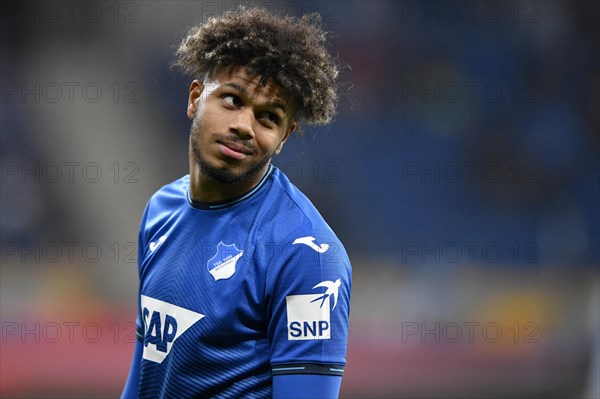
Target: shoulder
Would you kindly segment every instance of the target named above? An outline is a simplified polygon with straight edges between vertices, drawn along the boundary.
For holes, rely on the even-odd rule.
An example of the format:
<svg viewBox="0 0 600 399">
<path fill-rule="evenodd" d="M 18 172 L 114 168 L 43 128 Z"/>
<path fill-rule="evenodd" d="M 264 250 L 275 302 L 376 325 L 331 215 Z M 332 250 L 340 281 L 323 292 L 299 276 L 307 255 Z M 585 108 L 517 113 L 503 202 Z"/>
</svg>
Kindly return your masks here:
<svg viewBox="0 0 600 399">
<path fill-rule="evenodd" d="M 321 214 L 309 199 L 294 185 L 289 180 L 280 170 L 276 168 L 273 174 L 273 183 L 270 194 L 266 199 L 265 207 L 268 211 L 266 216 L 263 221 L 268 229 L 270 230 L 274 240 L 281 239 L 285 237 L 301 234 L 322 236 L 327 239 L 337 240 L 336 235 Z"/>
<path fill-rule="evenodd" d="M 170 201 L 173 202 L 173 200 L 178 201 L 182 200 L 187 198 L 187 192 L 189 185 L 189 175 L 186 175 L 163 186 L 153 194 L 148 202 L 148 204 L 152 206 L 163 205 L 169 204 Z"/>
<path fill-rule="evenodd" d="M 152 211 L 156 211 L 162 208 L 175 206 L 179 206 L 187 200 L 187 193 L 189 186 L 189 174 L 182 177 L 163 186 L 150 197 L 147 207 Z"/>
<path fill-rule="evenodd" d="M 262 220 L 261 237 L 265 240 L 264 244 L 270 246 L 271 255 L 277 255 L 272 259 L 271 266 L 290 264 L 298 262 L 322 266 L 326 264 L 347 267 L 349 268 L 350 264 L 346 251 L 342 243 L 335 233 L 309 199 L 284 176 L 279 170 L 275 170 L 271 196 L 270 194 L 266 200 L 270 203 L 264 204 L 269 211 Z"/>
<path fill-rule="evenodd" d="M 187 200 L 187 193 L 189 185 L 189 174 L 182 177 L 163 186 L 152 195 L 148 201 L 143 215 L 141 229 L 146 230 L 151 229 L 151 226 L 157 223 L 178 209 L 181 209 Z"/>
</svg>

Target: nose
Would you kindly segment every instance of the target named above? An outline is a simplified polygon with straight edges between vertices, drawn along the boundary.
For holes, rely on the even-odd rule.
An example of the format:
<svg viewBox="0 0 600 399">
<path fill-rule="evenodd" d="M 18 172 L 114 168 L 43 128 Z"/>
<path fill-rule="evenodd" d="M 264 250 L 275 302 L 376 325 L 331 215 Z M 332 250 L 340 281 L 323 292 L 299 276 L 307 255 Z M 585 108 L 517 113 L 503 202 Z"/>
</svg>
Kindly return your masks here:
<svg viewBox="0 0 600 399">
<path fill-rule="evenodd" d="M 253 127 L 252 129 L 253 123 L 254 115 L 251 109 L 247 108 L 246 109 L 242 109 L 235 113 L 235 115 L 231 121 L 229 131 L 235 134 L 239 137 L 245 139 L 252 139 L 254 136 Z"/>
</svg>

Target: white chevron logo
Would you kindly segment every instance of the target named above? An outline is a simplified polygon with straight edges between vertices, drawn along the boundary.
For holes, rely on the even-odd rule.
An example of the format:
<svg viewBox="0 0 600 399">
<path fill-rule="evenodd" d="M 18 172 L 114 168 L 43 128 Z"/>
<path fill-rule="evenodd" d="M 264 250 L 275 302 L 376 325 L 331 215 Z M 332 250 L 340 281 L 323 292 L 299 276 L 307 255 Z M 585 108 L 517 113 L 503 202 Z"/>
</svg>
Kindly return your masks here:
<svg viewBox="0 0 600 399">
<path fill-rule="evenodd" d="M 323 253 L 327 251 L 329 248 L 329 244 L 325 243 L 318 245 L 317 246 L 314 242 L 315 238 L 311 236 L 308 236 L 304 237 L 298 238 L 291 244 L 293 245 L 298 244 L 302 244 L 306 245 L 314 250 L 319 253 Z"/>
<path fill-rule="evenodd" d="M 150 252 L 154 252 L 157 248 L 159 246 L 166 240 L 167 236 L 166 235 L 162 235 L 156 242 L 150 242 L 149 247 Z"/>
</svg>

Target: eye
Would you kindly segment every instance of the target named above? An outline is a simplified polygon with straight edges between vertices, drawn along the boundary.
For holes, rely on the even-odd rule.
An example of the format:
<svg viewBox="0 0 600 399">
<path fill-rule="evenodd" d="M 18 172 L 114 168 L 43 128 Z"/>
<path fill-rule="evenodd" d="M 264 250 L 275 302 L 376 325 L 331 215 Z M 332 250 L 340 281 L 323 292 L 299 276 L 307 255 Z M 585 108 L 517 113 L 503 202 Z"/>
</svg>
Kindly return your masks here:
<svg viewBox="0 0 600 399">
<path fill-rule="evenodd" d="M 238 96 L 231 94 L 223 94 L 221 97 L 226 104 L 232 107 L 240 107 L 242 104 L 240 99 Z"/>
<path fill-rule="evenodd" d="M 259 116 L 259 118 L 266 121 L 271 124 L 279 125 L 280 121 L 280 120 L 279 116 L 271 112 L 265 111 L 266 112 L 262 112 Z"/>
</svg>

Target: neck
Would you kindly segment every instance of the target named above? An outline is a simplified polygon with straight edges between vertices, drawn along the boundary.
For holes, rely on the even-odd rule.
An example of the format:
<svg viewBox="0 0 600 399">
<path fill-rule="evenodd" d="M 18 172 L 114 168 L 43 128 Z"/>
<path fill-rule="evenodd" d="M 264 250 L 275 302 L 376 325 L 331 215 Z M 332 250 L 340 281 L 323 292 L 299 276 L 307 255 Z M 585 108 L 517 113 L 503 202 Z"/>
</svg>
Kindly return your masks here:
<svg viewBox="0 0 600 399">
<path fill-rule="evenodd" d="M 242 195 L 248 192 L 258 185 L 269 169 L 270 163 L 268 163 L 257 173 L 251 177 L 243 180 L 230 183 L 220 182 L 205 174 L 195 160 L 191 148 L 190 149 L 189 163 L 190 169 L 190 195 L 192 200 L 196 201 L 209 203 L 216 202 L 222 202 Z"/>
</svg>

